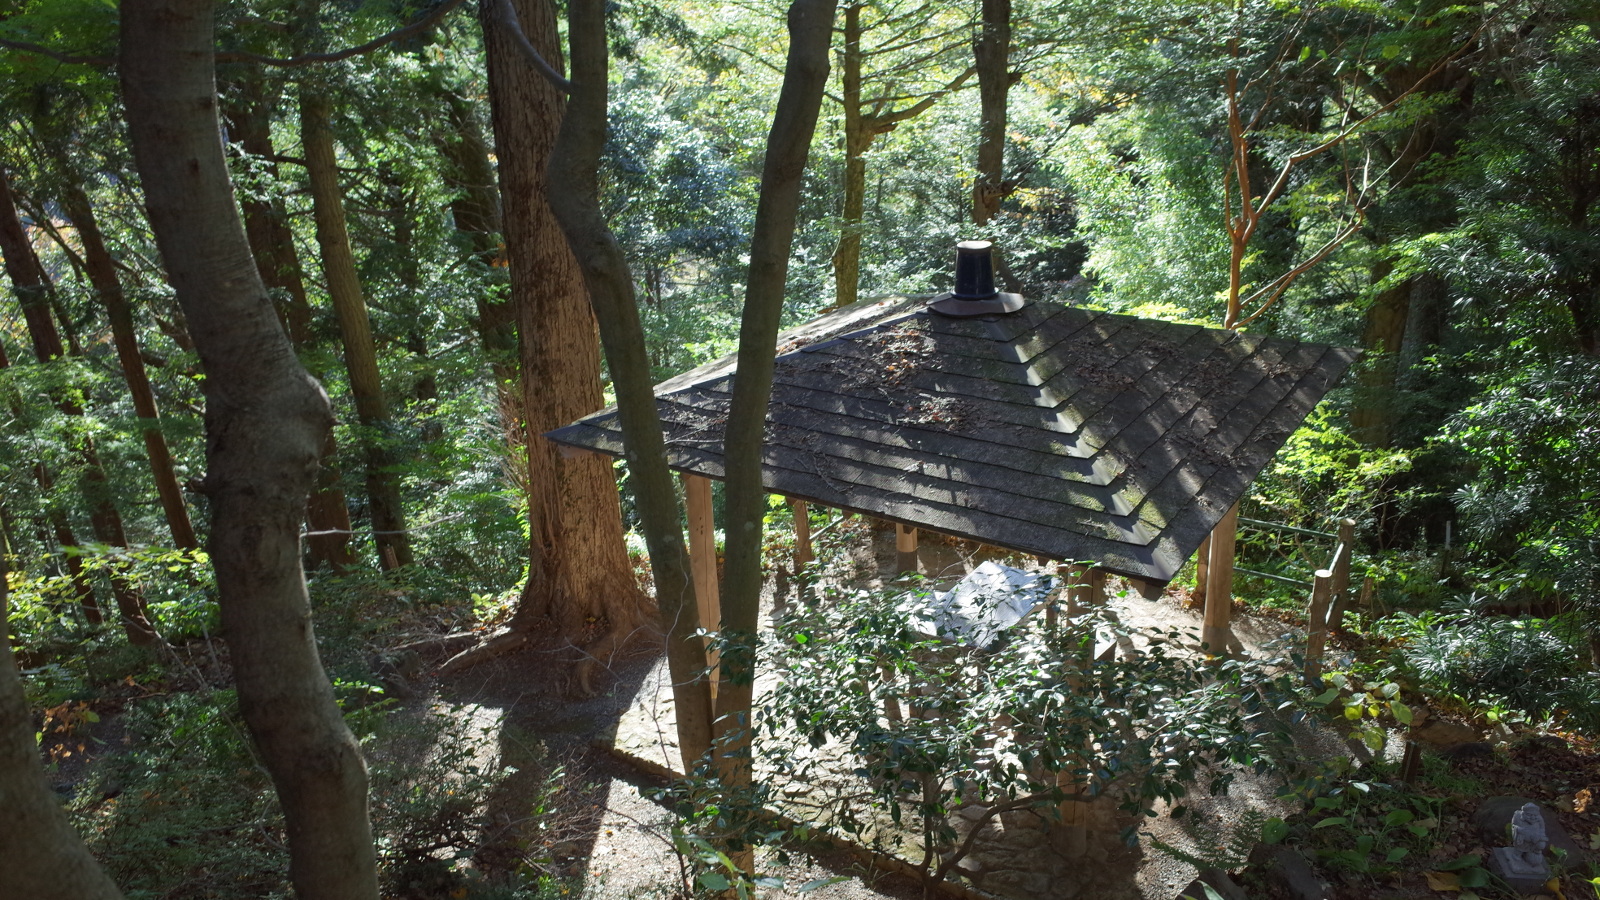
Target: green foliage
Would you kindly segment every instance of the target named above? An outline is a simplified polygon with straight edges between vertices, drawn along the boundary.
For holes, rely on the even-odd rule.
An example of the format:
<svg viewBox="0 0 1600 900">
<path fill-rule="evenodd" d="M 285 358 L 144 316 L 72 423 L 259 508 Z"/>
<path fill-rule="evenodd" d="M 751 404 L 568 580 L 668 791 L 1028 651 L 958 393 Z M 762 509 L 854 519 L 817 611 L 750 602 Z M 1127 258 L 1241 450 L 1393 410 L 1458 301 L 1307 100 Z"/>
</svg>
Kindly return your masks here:
<svg viewBox="0 0 1600 900">
<path fill-rule="evenodd" d="M 1200 782 L 1213 792 L 1225 790 L 1232 776 L 1224 765 L 1294 767 L 1280 752 L 1287 746 L 1278 714 L 1292 706 L 1297 691 L 1277 665 L 1259 661 L 1195 658 L 1172 647 L 1173 634 L 1139 635 L 1149 645 L 1135 656 L 1101 662 L 1092 651 L 1098 636 L 1114 634 L 1119 626 L 1091 614 L 1065 619 L 1053 630 L 1036 616 L 1010 630 L 998 648 L 985 653 L 908 632 L 905 604 L 915 597 L 858 594 L 828 598 L 785 616 L 771 651 L 773 665 L 784 671 L 769 724 L 783 753 L 771 761 L 787 777 L 804 782 L 821 776 L 822 757 L 794 750 L 801 740 L 815 747 L 842 741 L 867 787 L 866 802 L 899 824 L 905 810 L 927 851 L 954 840 L 946 817 L 964 802 L 1048 808 L 1064 799 L 1055 772 L 1070 773 L 1092 796 L 1114 796 L 1129 813 L 1142 814 L 1158 800 L 1176 803 Z M 867 828 L 867 810 L 845 802 L 830 811 L 833 826 L 858 833 Z"/>
</svg>

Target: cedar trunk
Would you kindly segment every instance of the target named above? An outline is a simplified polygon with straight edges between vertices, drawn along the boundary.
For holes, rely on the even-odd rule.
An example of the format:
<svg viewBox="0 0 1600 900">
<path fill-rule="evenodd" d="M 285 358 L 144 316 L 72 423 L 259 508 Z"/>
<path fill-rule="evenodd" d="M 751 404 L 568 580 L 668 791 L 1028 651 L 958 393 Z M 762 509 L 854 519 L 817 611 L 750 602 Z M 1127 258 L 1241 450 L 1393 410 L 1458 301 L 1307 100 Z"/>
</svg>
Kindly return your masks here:
<svg viewBox="0 0 1600 900">
<path fill-rule="evenodd" d="M 1011 34 L 1011 0 L 981 0 L 981 29 L 973 47 L 980 95 L 980 121 L 973 195 L 973 222 L 981 227 L 999 213 L 1001 202 L 1007 193 L 1004 183 L 1004 155 L 1008 110 L 1008 95 L 1011 78 L 1008 63 Z"/>
<path fill-rule="evenodd" d="M 70 179 L 71 172 L 63 165 L 64 172 L 68 177 L 63 189 L 63 206 L 76 227 L 84 252 L 84 263 L 92 285 L 106 310 L 112 331 L 114 344 L 134 408 L 138 416 L 149 463 L 167 525 L 176 547 L 185 550 L 198 548 L 198 543 L 174 468 L 171 453 L 161 429 L 158 409 L 140 352 L 131 309 L 117 277 L 115 262 L 106 246 L 88 196 L 79 185 Z"/>
<path fill-rule="evenodd" d="M 208 474 L 203 485 L 213 508 L 209 547 L 216 573 L 224 636 L 229 645 L 240 707 L 285 813 L 292 883 L 302 900 L 358 900 L 378 897 L 375 853 L 366 807 L 366 769 L 357 743 L 345 725 L 317 652 L 300 556 L 299 533 L 309 491 L 332 419 L 327 397 L 297 360 L 255 266 L 236 208 L 221 143 L 213 71 L 214 13 L 210 0 L 128 0 L 121 5 L 121 76 L 130 134 L 154 235 L 205 371 Z"/>
<path fill-rule="evenodd" d="M 303 271 L 283 206 L 275 196 L 267 198 L 245 197 L 240 200 L 247 237 L 262 280 L 276 298 L 279 315 L 297 352 L 313 349 L 312 312 L 305 288 Z M 331 430 L 307 507 L 307 552 L 313 568 L 326 563 L 334 572 L 343 573 L 357 563 L 350 546 L 352 526 L 336 463 L 337 445 Z M 257 76 L 238 87 L 243 100 L 226 112 L 230 133 L 245 153 L 260 159 L 270 178 L 277 179 L 278 173 L 271 133 L 270 109 Z"/>
<path fill-rule="evenodd" d="M 843 307 L 855 303 L 859 298 L 860 261 L 865 193 L 866 154 L 876 134 L 863 114 L 862 93 L 861 3 L 851 1 L 844 10 L 843 49 L 841 56 L 841 72 L 846 158 L 841 233 L 832 261 L 836 288 L 835 307 Z"/>
<path fill-rule="evenodd" d="M 572 96 L 550 161 L 548 201 L 580 266 L 598 321 L 615 391 L 633 491 L 649 553 L 674 694 L 679 745 L 687 772 L 711 749 L 711 705 L 693 583 L 674 482 L 666 460 L 664 441 L 650 378 L 650 366 L 630 270 L 598 207 L 598 166 L 606 135 L 608 65 L 604 0 L 568 0 L 572 69 Z"/>
<path fill-rule="evenodd" d="M 626 552 L 615 477 L 610 458 L 591 453 L 565 459 L 543 434 L 604 407 L 597 328 L 582 274 L 546 199 L 546 169 L 566 105 L 563 97 L 521 59 L 512 37 L 488 14 L 483 20 L 504 224 L 519 345 L 530 539 L 529 577 L 511 627 L 521 632 L 548 631 L 579 645 L 603 634 L 626 635 L 645 620 L 644 596 L 638 591 Z M 516 7 L 527 38 L 551 63 L 560 66 L 560 44 L 554 7 L 545 0 L 520 0 Z"/>
<path fill-rule="evenodd" d="M 369 318 L 348 235 L 330 125 L 331 108 L 327 98 L 309 86 L 301 86 L 301 122 L 303 143 L 328 293 L 339 324 L 351 391 L 362 432 L 365 460 L 365 480 L 371 512 L 371 520 L 381 568 L 386 571 L 413 563 L 393 456 L 385 444 L 392 426 L 382 389 Z"/>
<path fill-rule="evenodd" d="M 52 311 L 50 284 L 21 225 L 4 172 L 0 170 L 0 251 L 4 252 L 6 268 L 16 288 L 36 358 L 42 366 L 55 361 L 66 353 Z M 127 547 L 121 518 L 111 498 L 108 481 L 92 440 L 86 435 L 75 446 L 82 468 L 82 488 L 90 513 L 91 526 L 99 542 L 115 547 Z M 132 643 L 147 646 L 157 641 L 148 619 L 142 595 L 121 573 L 121 565 L 111 566 L 112 589 L 122 627 Z M 52 402 L 65 415 L 82 418 L 85 410 L 69 394 L 58 394 Z M 97 621 L 98 609 L 90 614 L 91 621 Z M 41 463 L 35 474 L 45 472 Z"/>
</svg>

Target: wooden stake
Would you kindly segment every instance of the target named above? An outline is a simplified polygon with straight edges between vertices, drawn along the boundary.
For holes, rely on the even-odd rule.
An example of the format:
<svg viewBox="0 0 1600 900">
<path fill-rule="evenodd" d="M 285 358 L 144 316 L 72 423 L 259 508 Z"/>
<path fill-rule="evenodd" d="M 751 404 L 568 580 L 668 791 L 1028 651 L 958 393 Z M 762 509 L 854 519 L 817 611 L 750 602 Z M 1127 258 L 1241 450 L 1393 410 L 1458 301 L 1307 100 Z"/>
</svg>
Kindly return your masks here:
<svg viewBox="0 0 1600 900">
<path fill-rule="evenodd" d="M 1306 680 L 1314 682 L 1320 676 L 1327 632 L 1327 617 L 1332 594 L 1333 576 L 1331 570 L 1317 570 L 1313 584 L 1313 590 L 1307 613 L 1308 624 L 1305 669 Z"/>
<path fill-rule="evenodd" d="M 711 483 L 709 479 L 701 476 L 684 473 L 682 477 L 685 492 L 687 509 L 691 571 L 695 586 L 697 606 L 701 626 L 708 631 L 714 632 L 720 630 L 721 620 Z M 714 670 L 716 660 L 712 653 L 708 658 L 708 664 L 713 667 L 710 684 L 713 700 L 717 690 L 717 674 Z"/>
<path fill-rule="evenodd" d="M 1202 640 L 1214 655 L 1242 651 L 1242 646 L 1231 630 L 1231 594 L 1236 546 L 1238 507 L 1236 503 L 1224 516 L 1208 538 L 1209 554 Z"/>
<path fill-rule="evenodd" d="M 897 573 L 918 572 L 918 529 L 896 524 Z"/>
<path fill-rule="evenodd" d="M 1209 533 L 1202 541 L 1196 552 L 1195 561 L 1195 584 L 1190 605 L 1194 609 L 1204 609 L 1206 596 L 1209 567 L 1209 558 L 1211 547 L 1211 538 Z"/>
<path fill-rule="evenodd" d="M 809 521 L 809 507 L 806 501 L 796 500 L 792 502 L 795 532 L 794 569 L 797 575 L 801 572 L 804 566 L 814 560 Z"/>
</svg>

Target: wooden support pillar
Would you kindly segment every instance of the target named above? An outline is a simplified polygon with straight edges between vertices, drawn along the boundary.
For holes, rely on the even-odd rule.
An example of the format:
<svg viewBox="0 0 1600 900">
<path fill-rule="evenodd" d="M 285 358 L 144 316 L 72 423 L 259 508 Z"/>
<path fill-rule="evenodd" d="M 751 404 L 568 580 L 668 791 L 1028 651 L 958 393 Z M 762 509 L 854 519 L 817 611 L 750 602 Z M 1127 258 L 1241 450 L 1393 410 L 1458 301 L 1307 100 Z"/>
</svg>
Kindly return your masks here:
<svg viewBox="0 0 1600 900">
<path fill-rule="evenodd" d="M 1106 573 L 1103 568 L 1078 565 L 1069 566 L 1068 615 L 1076 615 L 1085 611 L 1090 607 L 1099 605 L 1104 602 Z"/>
<path fill-rule="evenodd" d="M 687 512 L 691 571 L 695 586 L 698 614 L 702 628 L 714 632 L 720 630 L 721 622 L 719 589 L 711 483 L 706 477 L 684 473 L 682 477 L 685 491 Z M 715 700 L 718 679 L 714 670 L 711 677 L 711 693 Z M 715 668 L 716 659 L 708 655 L 708 664 Z"/>
<path fill-rule="evenodd" d="M 812 546 L 809 515 L 809 506 L 806 501 L 794 500 L 792 504 L 795 534 L 794 559 L 794 571 L 798 575 L 806 565 L 815 559 Z"/>
<path fill-rule="evenodd" d="M 918 529 L 896 523 L 896 546 L 897 554 L 896 573 L 903 573 L 908 572 L 913 573 L 918 572 Z"/>
<path fill-rule="evenodd" d="M 1328 568 L 1316 571 L 1313 586 L 1313 590 L 1307 612 L 1307 646 L 1305 664 L 1305 678 L 1313 683 L 1320 677 L 1327 633 L 1327 617 L 1332 596 L 1333 574 Z"/>
<path fill-rule="evenodd" d="M 1238 507 L 1236 503 L 1224 516 L 1207 540 L 1210 546 L 1206 587 L 1202 641 L 1210 647 L 1212 653 L 1220 654 L 1241 651 L 1242 646 L 1233 634 L 1231 627 L 1231 594 L 1236 546 Z"/>
</svg>

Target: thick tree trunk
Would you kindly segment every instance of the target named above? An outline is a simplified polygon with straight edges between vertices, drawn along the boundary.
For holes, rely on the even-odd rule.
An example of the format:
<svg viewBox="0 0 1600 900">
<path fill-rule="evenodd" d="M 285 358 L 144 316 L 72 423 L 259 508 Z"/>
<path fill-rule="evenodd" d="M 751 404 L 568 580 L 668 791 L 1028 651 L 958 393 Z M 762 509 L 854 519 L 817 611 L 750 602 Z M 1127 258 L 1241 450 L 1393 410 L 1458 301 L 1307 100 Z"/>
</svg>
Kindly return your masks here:
<svg viewBox="0 0 1600 900">
<path fill-rule="evenodd" d="M 597 317 L 616 395 L 633 490 L 649 552 L 674 692 L 679 743 L 687 771 L 709 752 L 711 740 L 711 703 L 693 585 L 674 482 L 666 461 L 664 441 L 650 378 L 650 368 L 631 275 L 620 248 L 604 220 L 598 201 L 598 165 L 606 134 L 608 67 L 604 0 L 568 0 L 573 92 L 550 163 L 548 184 L 560 186 L 547 197 L 580 266 Z"/>
<path fill-rule="evenodd" d="M 1008 95 L 1011 78 L 1008 62 L 1011 39 L 1011 0 L 981 0 L 981 30 L 974 44 L 974 55 L 980 93 L 980 121 L 973 195 L 973 222 L 982 227 L 999 212 L 1001 202 L 1007 193 L 1004 183 L 1004 157 L 1008 109 Z"/>
<path fill-rule="evenodd" d="M 366 772 L 359 746 L 346 727 L 318 657 L 298 543 L 308 492 L 332 419 L 327 397 L 298 362 L 259 276 L 236 209 L 221 144 L 214 82 L 214 21 L 210 0 L 129 0 L 121 5 L 121 80 L 135 159 L 146 195 L 150 223 L 206 373 L 208 473 L 204 484 L 213 512 L 209 549 L 216 571 L 224 634 L 229 644 L 241 711 L 274 782 L 286 819 L 292 883 L 302 900 L 357 900 L 378 897 L 375 852 L 366 808 Z"/>
<path fill-rule="evenodd" d="M 413 563 L 393 455 L 385 445 L 392 426 L 382 389 L 369 318 L 348 236 L 331 130 L 329 100 L 309 86 L 301 86 L 301 131 L 316 221 L 316 228 L 330 299 L 339 324 L 351 391 L 363 433 L 367 491 L 380 566 L 384 571 Z"/>
<path fill-rule="evenodd" d="M 0 833 L 0 897 L 45 900 L 120 900 L 122 894 L 102 870 L 67 819 L 59 797 L 46 783 L 35 740 L 31 715 L 4 628 L 0 631 L 0 735 Z M 7 620 L 6 558 L 0 554 L 0 623 Z"/>
<path fill-rule="evenodd" d="M 174 468 L 171 453 L 161 429 L 158 409 L 140 352 L 131 309 L 122 290 L 113 259 L 105 244 L 87 194 L 71 179 L 62 157 L 64 172 L 68 177 L 63 188 L 63 206 L 76 227 L 83 247 L 85 268 L 92 284 L 107 312 L 118 357 L 135 411 L 141 420 L 141 431 L 157 492 L 170 533 L 177 549 L 196 549 L 198 543 Z"/>
<path fill-rule="evenodd" d="M 519 56 L 520 51 L 490 11 L 483 22 L 513 305 L 517 315 L 527 468 L 525 481 L 530 521 L 530 574 L 511 627 L 522 632 L 549 631 L 581 646 L 599 635 L 632 633 L 645 619 L 644 597 L 637 589 L 626 552 L 615 478 L 610 459 L 589 453 L 565 459 L 543 433 L 604 407 L 596 323 L 580 269 L 548 205 L 546 171 L 566 103 L 563 97 Z M 560 40 L 554 8 L 547 0 L 521 0 L 516 7 L 527 39 L 554 65 L 560 65 Z"/>
<path fill-rule="evenodd" d="M 837 0 L 794 0 L 788 14 L 790 46 L 783 84 L 769 135 L 751 249 L 735 379 L 724 446 L 727 481 L 725 512 L 726 562 L 722 593 L 722 649 L 714 736 L 723 782 L 740 787 L 751 784 L 752 705 L 762 578 L 761 555 L 766 494 L 761 475 L 766 421 L 775 364 L 775 347 L 782 311 L 803 176 L 828 76 L 828 55 Z"/>
<path fill-rule="evenodd" d="M 315 348 L 312 330 L 313 313 L 306 292 L 302 267 L 287 220 L 287 212 L 276 198 L 241 198 L 246 234 L 263 283 L 275 294 L 279 315 L 297 352 L 304 358 L 307 351 Z M 325 563 L 335 572 L 343 573 L 357 564 L 350 546 L 352 524 L 337 465 L 337 444 L 330 430 L 307 508 L 307 553 L 313 569 Z M 270 107 L 262 93 L 258 77 L 238 87 L 244 100 L 227 111 L 230 133 L 245 153 L 260 159 L 269 177 L 277 179 L 278 173 L 271 136 Z"/>
<path fill-rule="evenodd" d="M 6 267 L 20 300 L 36 358 L 42 366 L 50 363 L 66 354 L 51 308 L 49 283 L 24 232 L 13 201 L 8 180 L 0 170 L 0 252 L 4 253 Z M 122 521 L 112 499 L 109 484 L 92 439 L 84 435 L 75 448 L 81 464 L 84 499 L 89 507 L 91 526 L 98 541 L 115 547 L 127 547 Z M 132 644 L 151 646 L 158 640 L 148 618 L 142 594 L 113 565 L 110 578 L 120 623 Z M 62 393 L 51 399 L 64 415 L 82 418 L 84 410 L 72 396 Z"/>
</svg>

